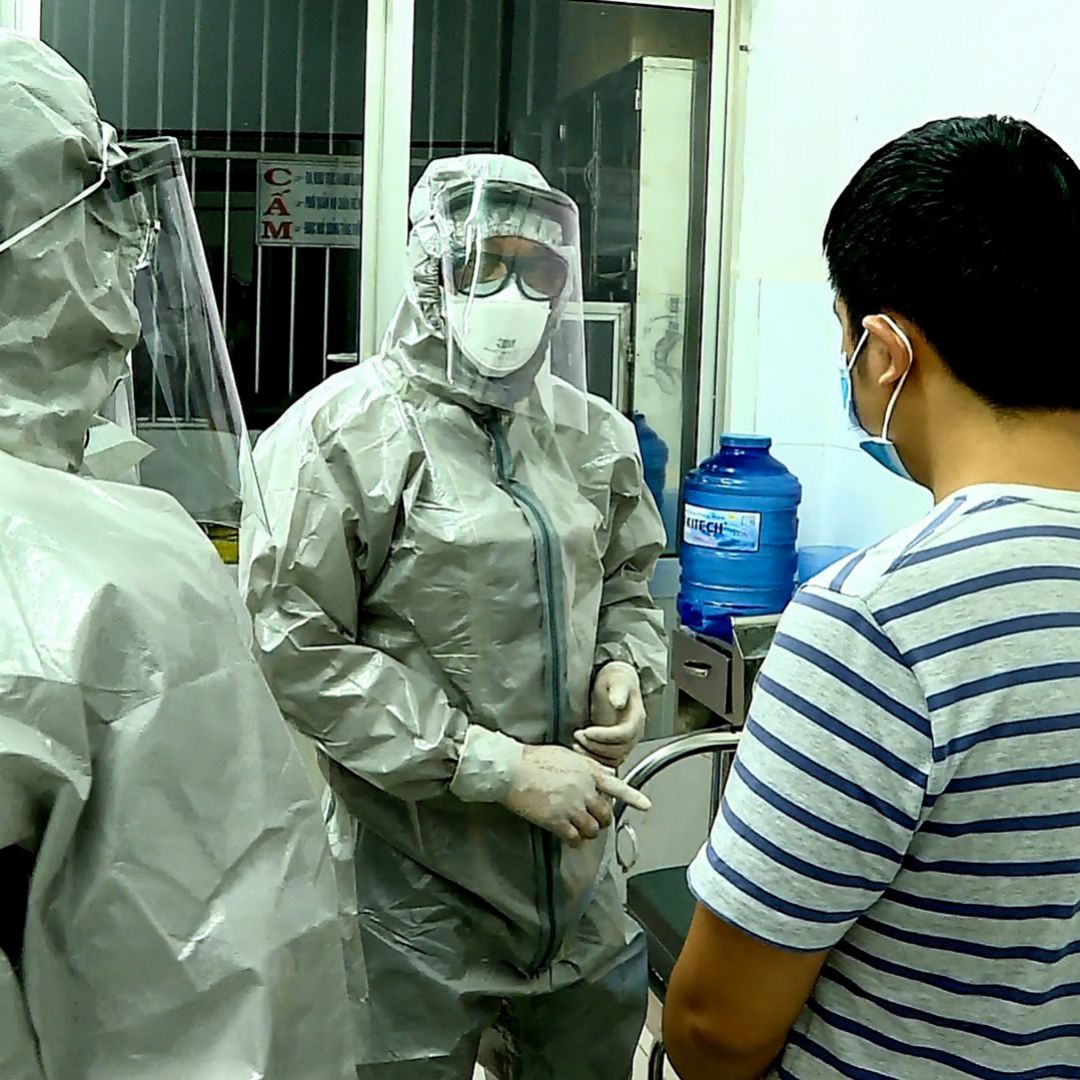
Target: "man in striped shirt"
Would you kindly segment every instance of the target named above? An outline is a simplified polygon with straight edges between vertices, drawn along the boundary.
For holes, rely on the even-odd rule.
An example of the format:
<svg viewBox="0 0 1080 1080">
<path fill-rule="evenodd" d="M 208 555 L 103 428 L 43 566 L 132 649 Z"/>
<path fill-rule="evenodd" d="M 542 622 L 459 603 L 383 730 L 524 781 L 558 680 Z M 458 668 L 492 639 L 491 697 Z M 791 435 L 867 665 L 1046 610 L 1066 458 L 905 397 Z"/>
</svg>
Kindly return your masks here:
<svg viewBox="0 0 1080 1080">
<path fill-rule="evenodd" d="M 1080 169 L 1057 144 L 1027 123 L 989 117 L 938 121 L 902 136 L 873 155 L 839 197 L 824 234 L 854 412 L 864 450 L 933 491 L 938 504 L 929 519 L 828 571 L 800 593 L 784 617 L 761 675 L 731 781 L 709 842 L 689 872 L 700 907 L 668 995 L 667 1044 L 683 1080 L 738 1080 L 755 1077 L 920 1080 L 1080 1077 L 1080 369 L 1075 314 L 1080 304 Z"/>
</svg>

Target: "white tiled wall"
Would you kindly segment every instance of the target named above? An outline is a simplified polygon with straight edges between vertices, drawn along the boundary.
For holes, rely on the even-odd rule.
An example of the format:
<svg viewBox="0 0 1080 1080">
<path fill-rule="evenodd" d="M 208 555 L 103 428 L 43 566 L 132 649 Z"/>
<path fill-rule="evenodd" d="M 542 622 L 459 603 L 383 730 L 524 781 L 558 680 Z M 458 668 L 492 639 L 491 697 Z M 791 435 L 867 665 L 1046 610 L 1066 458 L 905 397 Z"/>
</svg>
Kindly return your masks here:
<svg viewBox="0 0 1080 1080">
<path fill-rule="evenodd" d="M 896 6 L 856 0 L 754 0 L 749 47 L 745 127 L 728 396 L 730 427 L 772 435 L 777 453 L 804 483 L 801 543 L 864 546 L 920 517 L 929 507 L 929 499 L 910 484 L 892 478 L 853 447 L 845 433 L 839 398 L 837 364 L 840 340 L 821 251 L 821 234 L 831 205 L 848 179 L 874 149 L 910 128 L 934 118 L 995 112 L 1032 119 L 1076 156 L 1080 155 L 1080 68 L 1072 60 L 1080 33 L 1080 5 L 1073 0 L 1031 0 L 1020 9 L 1012 0 L 908 0 L 899 19 Z"/>
</svg>

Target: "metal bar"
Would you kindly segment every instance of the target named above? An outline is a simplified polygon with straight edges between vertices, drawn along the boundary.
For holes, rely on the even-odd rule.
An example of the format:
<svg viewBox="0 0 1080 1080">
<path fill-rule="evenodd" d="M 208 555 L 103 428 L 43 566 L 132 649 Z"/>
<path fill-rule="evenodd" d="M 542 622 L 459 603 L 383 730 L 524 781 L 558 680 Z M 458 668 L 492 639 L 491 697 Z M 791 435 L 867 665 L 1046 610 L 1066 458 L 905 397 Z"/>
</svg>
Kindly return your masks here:
<svg viewBox="0 0 1080 1080">
<path fill-rule="evenodd" d="M 62 5 L 60 0 L 53 0 L 53 12 L 51 36 L 49 43 L 54 49 L 60 49 L 60 10 Z"/>
<path fill-rule="evenodd" d="M 228 13 L 226 86 L 226 151 L 230 151 L 232 146 L 234 106 L 235 51 L 236 39 L 237 0 L 228 0 L 229 4 Z"/>
<path fill-rule="evenodd" d="M 201 55 L 201 36 L 203 0 L 195 0 L 192 31 L 193 37 L 192 119 L 191 126 L 191 144 L 194 149 L 197 145 L 199 122 L 199 94 Z M 185 322 L 185 368 L 184 419 L 191 419 L 191 385 L 192 373 L 190 343 L 188 336 L 188 328 Z M 191 159 L 190 192 L 193 209 L 197 206 L 197 173 L 198 159 Z M 181 274 L 181 289 L 184 289 L 184 280 Z M 186 295 L 182 300 L 186 306 Z"/>
<path fill-rule="evenodd" d="M 529 0 L 528 7 L 528 21 L 526 37 L 527 47 L 526 92 L 526 115 L 531 116 L 534 110 L 535 94 L 536 57 L 535 49 L 536 35 L 536 10 L 537 0 Z"/>
<path fill-rule="evenodd" d="M 156 128 L 159 135 L 164 127 L 164 84 L 166 28 L 168 9 L 168 0 L 159 0 L 160 4 L 159 15 L 157 60 L 157 104 L 156 115 L 157 123 Z"/>
<path fill-rule="evenodd" d="M 203 0 L 195 0 L 193 24 L 193 69 L 192 92 L 192 129 L 191 142 L 192 148 L 197 147 L 199 94 L 201 51 L 201 35 Z M 190 182 L 192 203 L 196 203 L 197 177 L 197 159 L 193 159 L 192 164 Z"/>
<path fill-rule="evenodd" d="M 329 137 L 328 142 L 329 152 L 333 154 L 336 131 L 336 108 L 338 65 L 338 42 L 340 31 L 340 0 L 333 0 L 331 14 L 330 93 L 328 116 Z"/>
<path fill-rule="evenodd" d="M 256 260 L 256 310 L 254 391 L 257 395 L 260 389 L 261 367 L 262 300 L 263 256 L 263 249 L 261 245 L 257 245 Z"/>
<path fill-rule="evenodd" d="M 439 51 L 438 45 L 440 17 L 440 0 L 432 0 L 432 32 L 430 54 L 428 128 L 428 152 L 427 156 L 429 160 L 434 156 L 437 89 L 437 75 Z"/>
<path fill-rule="evenodd" d="M 605 2 L 620 5 L 625 5 L 631 7 L 648 7 L 686 9 L 710 11 L 717 7 L 723 7 L 727 0 L 605 0 Z"/>
<path fill-rule="evenodd" d="M 625 775 L 625 782 L 630 786 L 639 790 L 663 771 L 679 762 L 695 756 L 708 753 L 720 756 L 725 753 L 734 753 L 739 745 L 740 733 L 709 729 L 677 737 L 646 756 Z M 626 804 L 621 803 L 616 807 L 615 822 L 620 823 L 626 811 Z"/>
<path fill-rule="evenodd" d="M 505 69 L 502 53 L 504 44 L 504 6 L 502 0 L 496 0 L 496 39 L 499 52 L 497 59 L 496 68 L 499 73 L 495 81 L 495 93 L 493 115 L 493 128 L 492 147 L 495 152 L 501 152 L 502 148 L 500 144 L 500 118 L 502 110 L 503 81 L 502 73 Z"/>
<path fill-rule="evenodd" d="M 192 158 L 212 160 L 256 161 L 265 156 L 265 149 L 257 151 L 227 150 L 181 150 L 182 157 L 186 159 Z M 361 155 L 350 155 L 334 154 L 332 155 L 317 155 L 328 163 L 361 166 L 363 159 Z M 313 155 L 288 152 L 274 152 L 274 160 L 289 161 L 309 160 Z"/>
<path fill-rule="evenodd" d="M 329 297 L 331 278 L 331 250 L 327 246 L 325 253 L 324 294 L 322 360 L 322 379 L 326 379 L 328 375 L 329 327 L 330 302 Z"/>
<path fill-rule="evenodd" d="M 221 314 L 223 331 L 227 329 L 228 317 L 230 268 L 231 252 L 231 197 L 232 175 L 232 161 L 227 161 L 225 167 L 224 217 L 223 228 L 222 310 Z"/>
<path fill-rule="evenodd" d="M 158 397 L 160 392 L 158 380 L 152 377 L 152 387 L 150 397 L 150 417 L 151 421 L 156 423 L 158 419 Z M 153 299 L 153 310 L 158 310 L 159 298 L 158 278 L 156 274 L 150 274 L 150 282 Z"/>
<path fill-rule="evenodd" d="M 339 34 L 340 0 L 333 0 L 331 14 L 330 96 L 328 114 L 328 150 L 333 154 L 336 124 L 337 61 L 338 57 L 337 48 Z M 328 246 L 325 251 L 324 272 L 324 311 L 322 360 L 322 379 L 326 379 L 328 375 L 329 331 L 329 297 L 331 277 L 331 251 Z"/>
<path fill-rule="evenodd" d="M 513 0 L 498 0 L 499 8 L 498 73 L 496 78 L 495 131 L 494 145 L 497 152 L 513 152 L 510 137 L 511 126 L 509 118 L 512 99 L 509 89 L 512 84 L 515 34 L 515 11 Z"/>
<path fill-rule="evenodd" d="M 270 0 L 264 0 L 263 19 L 261 89 L 260 110 L 260 153 L 265 153 L 268 105 L 270 24 Z M 257 243 L 256 258 L 256 313 L 254 375 L 254 393 L 259 394 L 261 380 L 262 299 L 263 285 L 263 260 L 264 250 L 261 244 Z M 256 183 L 256 200 L 258 197 L 258 177 Z M 257 211 L 262 209 L 257 206 Z"/>
<path fill-rule="evenodd" d="M 298 269 L 297 249 L 294 247 L 292 251 L 292 266 L 290 288 L 290 326 L 288 376 L 288 393 L 291 400 L 294 393 L 295 363 L 296 300 Z"/>
<path fill-rule="evenodd" d="M 265 152 L 266 144 L 268 109 L 269 75 L 269 58 L 271 15 L 271 0 L 264 0 L 263 19 L 261 83 L 260 116 L 260 149 Z"/>
<path fill-rule="evenodd" d="M 714 754 L 711 764 L 710 779 L 709 822 L 711 830 L 712 824 L 716 819 L 720 807 L 721 793 L 725 777 L 723 761 L 727 754 L 721 752 Z"/>
<path fill-rule="evenodd" d="M 297 45 L 296 54 L 296 88 L 294 114 L 294 152 L 300 154 L 300 136 L 302 120 L 304 64 L 304 42 L 306 25 L 305 14 L 305 4 L 297 4 L 298 16 Z"/>
<path fill-rule="evenodd" d="M 465 0 L 464 17 L 464 52 L 462 66 L 461 108 L 460 145 L 460 150 L 463 154 L 467 140 L 467 125 L 471 67 L 472 37 L 472 19 L 473 7 L 472 0 Z"/>
<path fill-rule="evenodd" d="M 226 331 L 228 323 L 229 275 L 231 252 L 231 206 L 232 162 L 231 158 L 226 160 L 225 167 L 224 214 L 223 229 L 222 308 L 222 328 Z M 226 83 L 226 152 L 231 151 L 234 111 L 234 74 L 235 54 L 236 0 L 229 0 L 229 10 Z"/>
<path fill-rule="evenodd" d="M 87 80 L 90 86 L 95 85 L 95 56 L 96 50 L 95 46 L 96 30 L 97 0 L 89 0 L 88 7 L 88 44 L 87 67 Z"/>
<path fill-rule="evenodd" d="M 729 752 L 720 755 L 721 767 L 721 781 L 718 794 L 721 799 L 730 779 L 733 770 L 735 758 L 734 753 Z M 715 811 L 719 812 L 719 806 L 718 804 Z M 717 814 L 713 813 L 714 821 Z"/>
<path fill-rule="evenodd" d="M 647 1080 L 665 1080 L 666 1053 L 661 1036 L 654 1044 L 649 1058 Z"/>
<path fill-rule="evenodd" d="M 129 127 L 130 59 L 131 35 L 131 0 L 124 0 L 123 31 L 122 82 L 121 124 L 123 136 L 125 138 Z"/>
<path fill-rule="evenodd" d="M 192 419 L 191 397 L 192 379 L 191 346 L 191 325 L 187 319 L 182 320 L 184 340 L 185 372 L 184 385 L 184 412 L 183 419 L 188 421 Z M 185 273 L 181 271 L 179 278 L 181 297 L 181 311 L 189 311 L 189 302 L 185 282 Z"/>
<path fill-rule="evenodd" d="M 300 137 L 302 121 L 305 20 L 305 6 L 301 3 L 298 7 L 297 60 L 296 89 L 294 119 L 294 152 L 300 154 Z M 290 319 L 288 375 L 288 394 L 291 400 L 295 389 L 296 319 L 296 298 L 298 271 L 298 249 L 293 247 L 291 254 Z"/>
</svg>

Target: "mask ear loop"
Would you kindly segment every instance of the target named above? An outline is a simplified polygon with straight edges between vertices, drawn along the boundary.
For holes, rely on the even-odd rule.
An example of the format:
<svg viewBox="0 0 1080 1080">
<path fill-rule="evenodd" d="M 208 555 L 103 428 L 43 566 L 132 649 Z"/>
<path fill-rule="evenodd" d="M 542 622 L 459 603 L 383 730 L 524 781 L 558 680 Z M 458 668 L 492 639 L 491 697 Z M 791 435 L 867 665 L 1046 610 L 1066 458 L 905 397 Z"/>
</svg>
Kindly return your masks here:
<svg viewBox="0 0 1080 1080">
<path fill-rule="evenodd" d="M 901 377 L 891 397 L 883 419 L 883 427 L 880 440 L 888 442 L 888 432 L 894 410 L 901 392 L 909 376 L 913 366 L 913 348 L 909 339 L 902 329 L 888 315 L 882 314 L 881 316 L 899 337 L 904 344 L 908 354 L 909 362 L 907 368 Z"/>
<path fill-rule="evenodd" d="M 847 363 L 847 372 L 850 376 L 852 372 L 859 355 L 869 336 L 869 330 L 864 330 L 852 354 L 851 358 Z"/>
<path fill-rule="evenodd" d="M 85 200 L 102 188 L 107 182 L 108 162 L 108 148 L 111 140 L 110 129 L 102 124 L 103 145 L 100 175 L 96 181 L 62 206 L 52 211 L 35 221 L 4 241 L 0 242 L 0 254 L 4 253 L 20 242 L 46 226 L 62 214 Z"/>
</svg>

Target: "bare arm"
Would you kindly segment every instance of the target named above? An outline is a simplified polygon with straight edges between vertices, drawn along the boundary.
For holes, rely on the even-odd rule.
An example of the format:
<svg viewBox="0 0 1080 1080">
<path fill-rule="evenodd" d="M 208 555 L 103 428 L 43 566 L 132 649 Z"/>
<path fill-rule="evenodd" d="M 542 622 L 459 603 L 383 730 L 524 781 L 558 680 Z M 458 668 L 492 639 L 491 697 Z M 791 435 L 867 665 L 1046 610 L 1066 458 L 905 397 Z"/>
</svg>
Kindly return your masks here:
<svg viewBox="0 0 1080 1080">
<path fill-rule="evenodd" d="M 682 1080 L 758 1080 L 782 1051 L 789 1032 L 809 996 L 828 953 L 799 953 L 776 948 L 740 931 L 699 904 L 691 930 L 674 973 L 666 1002 L 664 1034 L 666 1049 Z"/>
</svg>

